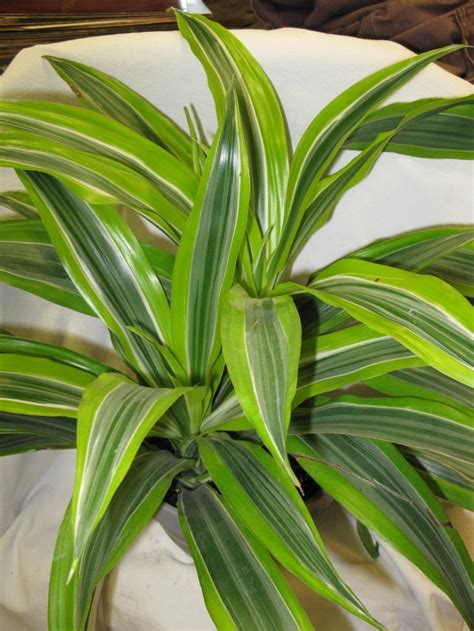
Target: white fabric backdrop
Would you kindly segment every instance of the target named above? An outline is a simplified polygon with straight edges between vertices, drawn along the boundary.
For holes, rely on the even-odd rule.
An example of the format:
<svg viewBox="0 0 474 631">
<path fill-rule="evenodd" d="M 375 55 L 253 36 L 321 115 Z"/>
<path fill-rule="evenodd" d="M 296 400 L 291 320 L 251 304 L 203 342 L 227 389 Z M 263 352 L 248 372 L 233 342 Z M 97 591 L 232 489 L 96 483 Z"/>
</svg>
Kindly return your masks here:
<svg viewBox="0 0 474 631">
<path fill-rule="evenodd" d="M 46 629 L 47 582 L 55 535 L 72 487 L 74 463 L 73 452 L 43 452 L 5 458 L 0 461 L 0 628 L 10 631 L 42 631 Z M 443 223 L 465 223 L 472 220 L 472 165 L 466 162 L 424 160 L 389 154 L 382 156 L 370 176 L 338 206 L 334 219 L 310 242 L 296 264 L 295 273 L 309 271 L 376 238 L 392 235 L 412 228 Z M 184 125 L 183 106 L 194 102 L 209 132 L 214 128 L 214 115 L 203 72 L 177 33 L 145 33 L 100 37 L 23 50 L 0 80 L 0 97 L 75 101 L 41 56 L 45 54 L 62 55 L 94 66 L 124 80 Z M 159 523 L 153 522 L 147 527 L 105 583 L 100 604 L 97 628 L 101 631 L 195 631 L 213 628 L 203 604 L 192 559 L 172 542 Z M 289 29 L 269 32 L 243 31 L 237 34 L 257 57 L 275 84 L 288 116 L 291 135 L 296 141 L 315 113 L 337 93 L 368 73 L 411 54 L 403 48 L 390 42 L 372 42 Z M 357 543 L 351 519 L 335 504 L 316 519 L 340 572 L 372 611 L 391 631 L 460 631 L 467 628 L 444 596 L 409 563 L 383 544 L 380 559 L 373 563 Z M 103 327 L 95 319 L 76 314 L 9 287 L 2 287 L 0 326 L 19 334 L 64 345 L 113 363 L 113 356 Z M 469 94 L 472 86 L 432 65 L 399 92 L 394 100 Z M 298 591 L 321 631 L 343 631 L 369 629 L 366 625 L 298 587 Z M 463 511 L 451 510 L 451 518 L 472 538 L 472 530 Z M 0 191 L 17 187 L 15 175 L 4 171 L 0 177 Z"/>
</svg>

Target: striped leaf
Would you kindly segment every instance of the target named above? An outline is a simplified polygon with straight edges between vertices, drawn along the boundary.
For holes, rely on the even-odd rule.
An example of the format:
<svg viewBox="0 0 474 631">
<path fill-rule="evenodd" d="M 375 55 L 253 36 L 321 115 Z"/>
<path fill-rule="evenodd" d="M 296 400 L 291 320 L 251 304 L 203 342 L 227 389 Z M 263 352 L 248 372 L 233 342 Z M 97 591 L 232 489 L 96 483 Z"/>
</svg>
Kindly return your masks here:
<svg viewBox="0 0 474 631">
<path fill-rule="evenodd" d="M 79 631 L 85 628 L 94 592 L 99 581 L 109 573 L 141 530 L 150 520 L 161 503 L 175 476 L 189 467 L 189 461 L 178 459 L 166 451 L 144 453 L 137 456 L 119 487 L 102 519 L 87 546 L 77 574 L 68 586 L 67 579 L 72 560 L 73 544 L 69 509 L 65 515 L 56 546 L 50 581 L 49 608 L 49 631 Z"/>
<path fill-rule="evenodd" d="M 457 289 L 460 293 L 474 299 L 474 275 L 472 272 L 474 264 L 474 243 L 470 242 L 464 246 L 443 256 L 424 268 L 423 273 L 435 275 L 446 281 Z"/>
<path fill-rule="evenodd" d="M 170 389 L 155 389 L 139 386 L 122 376 L 114 374 L 102 374 L 85 390 L 78 413 L 76 478 L 72 502 L 72 512 L 71 516 L 74 540 L 74 560 L 71 572 L 76 568 L 86 544 L 106 510 L 115 492 L 127 473 L 136 454 L 147 434 L 174 402 L 189 389 L 184 388 Z"/>
<path fill-rule="evenodd" d="M 178 507 L 181 525 L 194 560 L 208 610 L 218 629 L 225 629 L 265 631 L 271 628 L 280 631 L 300 631 L 313 629 L 302 608 L 284 580 L 274 562 L 265 550 L 241 524 L 237 525 L 234 512 L 216 493 L 206 486 L 201 486 L 192 491 L 184 490 L 180 495 Z"/>
<path fill-rule="evenodd" d="M 47 232 L 41 222 L 33 220 L 9 220 L 0 222 L 0 280 L 14 286 L 71 309 L 90 315 L 96 315 L 82 297 L 70 279 L 57 255 Z M 140 244 L 167 294 L 171 292 L 171 279 L 175 256 L 155 246 L 141 242 Z"/>
<path fill-rule="evenodd" d="M 411 231 L 395 237 L 378 240 L 366 247 L 351 254 L 350 258 L 359 258 L 416 272 L 431 273 L 432 266 L 436 266 L 440 263 L 446 265 L 449 256 L 457 256 L 468 265 L 467 253 L 471 253 L 471 259 L 474 255 L 468 246 L 474 242 L 474 231 L 472 226 L 462 226 L 435 227 L 423 228 L 419 230 Z M 456 268 L 453 264 L 452 275 L 456 273 Z M 468 276 L 465 270 L 464 276 Z M 449 282 L 449 276 L 445 279 Z"/>
<path fill-rule="evenodd" d="M 192 154 L 190 137 L 182 130 L 167 116 L 142 96 L 120 81 L 105 73 L 81 63 L 71 60 L 48 55 L 44 57 L 63 80 L 67 82 L 75 94 L 90 105 L 109 117 L 119 122 L 162 147 L 181 161 L 190 166 L 192 165 Z"/>
<path fill-rule="evenodd" d="M 118 214 L 100 206 L 93 208 L 81 200 L 58 181 L 48 175 L 32 172 L 23 174 L 23 179 L 39 210 L 44 224 L 67 273 L 90 306 L 118 338 L 128 361 L 149 383 L 154 385 L 167 378 L 162 357 L 158 350 L 145 339 L 132 332 L 128 327 L 135 327 L 145 332 L 159 342 L 170 340 L 170 320 L 169 307 L 165 292 L 134 235 Z"/>
<path fill-rule="evenodd" d="M 0 354 L 10 354 L 23 355 L 47 358 L 61 363 L 65 365 L 80 369 L 97 376 L 100 374 L 114 370 L 110 367 L 96 360 L 77 352 L 63 347 L 27 339 L 0 332 Z"/>
<path fill-rule="evenodd" d="M 411 561 L 451 598 L 457 608 L 471 625 L 473 613 L 472 591 L 469 575 L 471 566 L 467 552 L 458 534 L 452 527 L 446 514 L 422 480 L 392 445 L 349 436 L 320 435 L 303 438 L 291 437 L 289 441 L 289 451 L 301 455 L 299 462 L 320 485 L 368 528 L 377 533 Z"/>
<path fill-rule="evenodd" d="M 309 407 L 298 408 L 293 414 L 290 433 L 301 434 L 338 434 L 378 439 L 428 451 L 447 455 L 458 461 L 461 467 L 465 464 L 474 464 L 474 432 L 471 416 L 440 402 L 400 396 L 396 397 L 367 398 L 348 395 L 341 395 L 337 397 Z"/>
<path fill-rule="evenodd" d="M 214 437 L 199 441 L 200 455 L 214 482 L 230 506 L 261 543 L 278 561 L 318 593 L 369 622 L 373 622 L 365 608 L 338 575 L 331 563 L 315 525 L 299 494 L 289 480 L 282 474 L 270 455 L 261 447 L 252 443 Z"/>
<path fill-rule="evenodd" d="M 1 354 L 0 359 L 0 411 L 31 415 L 76 417 L 80 400 L 86 386 L 94 380 L 96 376 L 88 372 L 49 359 L 13 354 Z"/>
<path fill-rule="evenodd" d="M 76 447 L 76 422 L 70 418 L 60 417 L 35 416 L 24 414 L 14 414 L 10 412 L 0 412 L 0 456 L 40 449 L 70 449 Z"/>
<path fill-rule="evenodd" d="M 38 217 L 38 214 L 28 194 L 22 191 L 7 191 L 0 193 L 0 205 L 10 210 L 11 210 L 25 218 L 30 219 L 34 219 Z"/>
<path fill-rule="evenodd" d="M 463 411 L 468 411 L 472 403 L 472 388 L 453 379 L 428 366 L 420 366 L 396 371 L 388 375 L 366 380 L 367 385 L 379 392 L 392 396 L 407 396 L 438 401 L 457 408 Z"/>
<path fill-rule="evenodd" d="M 239 96 L 250 159 L 250 171 L 252 178 L 253 206 L 263 235 L 267 235 L 268 245 L 272 250 L 278 241 L 284 220 L 284 199 L 288 170 L 289 151 L 285 119 L 279 100 L 269 79 L 261 67 L 241 42 L 223 27 L 200 16 L 177 12 L 178 25 L 181 33 L 188 42 L 194 54 L 202 64 L 206 72 L 210 89 L 213 95 L 219 121 L 224 116 L 226 95 L 232 83 Z"/>
<path fill-rule="evenodd" d="M 423 365 L 422 361 L 409 350 L 391 337 L 374 331 L 363 325 L 356 325 L 340 331 L 320 336 L 304 341 L 301 352 L 297 391 L 294 405 L 311 396 L 343 387 L 364 379 L 369 379 L 402 368 Z"/>
<path fill-rule="evenodd" d="M 27 220 L 10 220 L 0 222 L 0 280 L 19 289 L 27 291 L 55 303 L 88 315 L 94 315 L 93 311 L 79 293 L 64 269 L 44 228 L 40 222 Z"/>
<path fill-rule="evenodd" d="M 444 111 L 414 121 L 399 131 L 388 145 L 386 151 L 426 158 L 443 158 L 472 159 L 474 155 L 474 107 L 472 103 L 472 96 L 465 99 L 451 99 L 453 107 Z M 369 144 L 381 133 L 397 127 L 403 117 L 412 110 L 429 101 L 429 98 L 406 103 L 394 103 L 377 109 L 365 119 L 364 123 L 354 131 L 345 143 L 344 148 L 362 150 Z"/>
<path fill-rule="evenodd" d="M 165 232 L 173 240 L 178 241 L 185 222 L 187 214 L 166 201 L 153 183 L 128 166 L 108 157 L 88 151 L 76 149 L 27 131 L 16 130 L 2 133 L 0 137 L 0 165 L 17 169 L 39 171 L 61 178 L 65 182 L 82 198 L 94 204 L 120 203 L 136 210 Z"/>
<path fill-rule="evenodd" d="M 433 458 L 432 454 L 421 451 L 404 449 L 403 452 L 408 461 L 414 466 L 418 473 L 424 480 L 435 495 L 467 510 L 474 511 L 474 479 L 466 475 L 463 475 Z"/>
<path fill-rule="evenodd" d="M 341 173 L 341 182 L 333 189 L 325 190 L 336 178 L 336 174 L 322 182 L 331 166 L 343 147 L 345 142 L 371 112 L 388 96 L 408 81 L 431 62 L 459 48 L 459 46 L 452 46 L 427 52 L 391 65 L 378 71 L 356 83 L 330 102 L 314 119 L 303 135 L 297 146 L 290 169 L 286 202 L 286 220 L 279 247 L 272 263 L 273 271 L 281 271 L 291 252 L 295 253 L 311 232 L 326 222 L 337 197 L 336 193 L 339 188 L 341 193 L 364 177 L 379 154 L 395 134 L 395 128 L 382 133 L 362 151 L 362 155 L 352 161 L 351 168 L 345 167 Z M 445 109 L 448 105 L 438 100 L 437 104 L 424 102 L 416 108 L 406 113 L 399 126 L 403 127 L 410 121 L 426 115 L 425 108 Z M 363 169 L 351 184 L 349 176 L 354 177 L 358 165 Z M 304 217 L 307 225 L 302 227 Z M 331 200 L 324 199 L 330 194 Z"/>
<path fill-rule="evenodd" d="M 75 150 L 87 152 L 110 159 L 119 165 L 124 165 L 153 185 L 158 200 L 161 196 L 161 203 L 171 214 L 174 207 L 186 214 L 192 203 L 197 185 L 197 180 L 193 172 L 165 150 L 110 117 L 86 109 L 58 103 L 36 101 L 0 101 L 0 123 L 6 130 L 19 130 L 37 135 L 44 139 Z"/>
<path fill-rule="evenodd" d="M 208 383 L 212 366 L 220 349 L 220 321 L 224 295 L 233 283 L 237 259 L 247 222 L 249 195 L 249 181 L 247 155 L 243 140 L 239 113 L 235 95 L 231 91 L 226 112 L 209 154 L 194 206 L 188 221 L 179 246 L 174 271 L 171 307 L 174 347 L 187 371 L 192 383 Z"/>
<path fill-rule="evenodd" d="M 472 384 L 471 356 L 472 352 L 472 331 L 473 327 L 472 308 L 464 297 L 446 283 L 434 277 L 418 275 L 407 271 L 355 259 L 344 259 L 326 268 L 309 286 L 321 300 L 344 309 L 355 318 L 377 331 L 392 336 L 431 366 L 462 383 Z"/>
<path fill-rule="evenodd" d="M 222 345 L 228 371 L 238 398 L 246 417 L 250 420 L 265 445 L 296 482 L 286 455 L 286 438 L 291 412 L 291 406 L 296 388 L 301 339 L 301 328 L 298 313 L 292 299 L 286 296 L 258 299 L 251 298 L 240 286 L 235 286 L 227 295 L 224 305 L 222 323 Z"/>
</svg>

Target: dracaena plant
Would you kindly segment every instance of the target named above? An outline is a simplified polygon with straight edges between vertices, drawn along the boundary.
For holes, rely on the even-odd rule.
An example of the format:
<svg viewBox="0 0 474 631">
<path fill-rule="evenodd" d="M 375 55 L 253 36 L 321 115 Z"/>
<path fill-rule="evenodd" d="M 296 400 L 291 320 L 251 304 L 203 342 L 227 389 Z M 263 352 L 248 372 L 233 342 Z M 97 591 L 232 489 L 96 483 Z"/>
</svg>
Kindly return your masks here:
<svg viewBox="0 0 474 631">
<path fill-rule="evenodd" d="M 59 531 L 50 580 L 49 630 L 84 630 L 95 590 L 173 488 L 177 491 L 180 522 L 198 573 L 208 610 L 218 629 L 312 629 L 312 624 L 280 573 L 277 562 L 318 593 L 368 622 L 381 627 L 335 570 L 300 493 L 294 461 L 357 518 L 364 541 L 374 532 L 402 553 L 444 591 L 467 620 L 472 615 L 469 561 L 463 544 L 438 501 L 441 496 L 468 508 L 472 455 L 472 429 L 468 420 L 471 310 L 468 298 L 474 295 L 469 269 L 474 235 L 467 226 L 433 227 L 378 241 L 315 272 L 304 285 L 291 281 L 290 266 L 305 243 L 330 217 L 341 196 L 367 175 L 384 150 L 432 158 L 473 156 L 473 98 L 433 99 L 384 106 L 383 101 L 424 67 L 457 47 L 424 53 L 380 70 L 346 90 L 318 113 L 291 153 L 283 110 L 268 78 L 238 38 L 205 18 L 178 13 L 179 28 L 206 71 L 217 112 L 218 129 L 209 145 L 191 108 L 187 133 L 142 97 L 112 77 L 74 61 L 48 57 L 48 61 L 81 99 L 81 107 L 33 101 L 1 102 L 0 163 L 18 170 L 27 192 L 3 193 L 2 203 L 24 216 L 0 224 L 0 265 L 2 280 L 66 307 L 100 318 L 109 329 L 117 353 L 127 366 L 127 375 L 68 349 L 4 334 L 0 338 L 2 357 L 0 447 L 3 454 L 46 448 L 77 448 L 75 490 Z M 137 212 L 171 239 L 174 255 L 139 241 L 119 211 L 121 206 Z M 361 381 L 370 386 L 372 397 L 352 394 L 346 388 Z M 357 150 L 343 168 L 333 164 L 346 148 Z"/>
</svg>

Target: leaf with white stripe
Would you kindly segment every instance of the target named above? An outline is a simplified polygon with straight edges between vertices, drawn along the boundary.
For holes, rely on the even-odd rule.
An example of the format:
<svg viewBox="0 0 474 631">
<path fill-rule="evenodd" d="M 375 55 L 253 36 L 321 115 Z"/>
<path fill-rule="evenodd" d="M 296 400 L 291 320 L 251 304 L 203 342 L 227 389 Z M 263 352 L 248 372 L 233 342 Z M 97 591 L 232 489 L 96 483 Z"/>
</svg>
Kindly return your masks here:
<svg viewBox="0 0 474 631">
<path fill-rule="evenodd" d="M 406 448 L 402 448 L 402 453 L 408 461 L 415 469 L 435 495 L 467 510 L 474 511 L 474 477 L 465 475 L 443 463 L 439 462 L 435 454 L 423 451 Z"/>
<path fill-rule="evenodd" d="M 113 374 L 102 374 L 85 390 L 78 413 L 76 478 L 72 503 L 72 521 L 74 536 L 74 570 L 83 552 L 85 545 L 105 512 L 114 494 L 127 472 L 141 444 L 151 429 L 178 398 L 187 392 L 188 388 L 166 389 L 154 389 L 140 386 L 119 375 Z"/>
<path fill-rule="evenodd" d="M 31 220 L 10 220 L 0 222 L 0 280 L 12 286 L 34 294 L 49 301 L 88 315 L 96 315 L 79 293 L 64 269 L 44 228 L 39 221 Z"/>
<path fill-rule="evenodd" d="M 186 164 L 192 167 L 192 154 L 190 137 L 167 116 L 142 96 L 112 76 L 86 65 L 72 60 L 48 55 L 44 56 L 58 74 L 81 99 L 107 116 L 121 123 L 162 147 Z"/>
<path fill-rule="evenodd" d="M 178 241 L 188 213 L 177 208 L 163 197 L 154 184 L 132 168 L 112 158 L 89 151 L 79 150 L 27 131 L 15 130 L 2 133 L 0 137 L 0 165 L 21 170 L 41 171 L 59 178 L 70 186 L 80 197 L 93 204 L 121 203 L 137 211 L 161 229 L 174 241 Z"/>
<path fill-rule="evenodd" d="M 422 365 L 423 361 L 390 336 L 375 332 L 364 325 L 355 325 L 341 331 L 315 337 L 304 341 L 301 350 L 297 392 L 295 398 L 294 405 L 311 396 L 340 388 L 362 380 L 382 375 L 402 368 Z"/>
<path fill-rule="evenodd" d="M 16 100 L 12 101 L 0 101 L 0 123 L 6 130 L 16 130 L 33 133 L 46 141 L 51 141 L 63 147 L 86 152 L 114 160 L 117 164 L 126 166 L 152 184 L 156 192 L 157 200 L 161 197 L 161 205 L 171 213 L 174 206 L 186 215 L 192 203 L 198 182 L 192 170 L 163 149 L 134 131 L 107 116 L 86 109 L 60 103 Z"/>
<path fill-rule="evenodd" d="M 55 303 L 89 315 L 96 315 L 79 293 L 67 274 L 42 223 L 35 220 L 9 220 L 0 222 L 0 280 L 8 284 L 31 293 Z M 171 292 L 171 280 L 175 256 L 155 246 L 142 242 L 140 244 L 167 294 Z"/>
<path fill-rule="evenodd" d="M 467 412 L 472 404 L 473 393 L 472 388 L 451 378 L 428 366 L 420 366 L 395 371 L 389 375 L 382 376 L 366 380 L 367 385 L 379 392 L 392 396 L 407 396 L 438 401 Z"/>
<path fill-rule="evenodd" d="M 262 234 L 267 236 L 268 245 L 272 250 L 278 241 L 284 220 L 284 199 L 288 170 L 289 149 L 285 119 L 280 102 L 270 81 L 261 67 L 243 44 L 231 33 L 218 24 L 200 16 L 177 12 L 178 25 L 181 33 L 188 42 L 194 54 L 202 64 L 206 72 L 210 89 L 213 95 L 219 121 L 224 116 L 226 95 L 232 83 L 239 97 L 250 160 L 250 171 L 252 179 L 253 207 L 257 216 Z"/>
<path fill-rule="evenodd" d="M 245 416 L 250 420 L 265 445 L 297 484 L 286 454 L 286 437 L 291 414 L 291 406 L 296 389 L 301 340 L 301 327 L 298 313 L 292 299 L 287 296 L 257 299 L 251 297 L 238 285 L 228 292 L 224 304 L 221 335 L 224 355 L 231 380 Z"/>
<path fill-rule="evenodd" d="M 474 298 L 474 276 L 473 272 L 474 266 L 474 242 L 471 242 L 456 250 L 446 254 L 424 268 L 423 273 L 435 275 L 449 283 L 464 295 L 470 298 Z"/>
<path fill-rule="evenodd" d="M 474 464 L 474 431 L 471 416 L 440 402 L 400 396 L 394 397 L 367 398 L 348 395 L 341 395 L 310 406 L 301 407 L 294 411 L 290 428 L 292 434 L 339 434 L 364 437 L 386 441 L 428 451 L 447 455 L 459 462 L 459 466 Z"/>
<path fill-rule="evenodd" d="M 79 631 L 85 628 L 95 589 L 100 580 L 109 573 L 142 529 L 152 518 L 162 501 L 176 475 L 190 467 L 189 460 L 175 458 L 171 453 L 164 451 L 141 453 L 137 456 L 115 494 L 104 516 L 90 539 L 76 575 L 68 585 L 67 580 L 71 562 L 73 544 L 70 523 L 70 510 L 67 511 L 58 537 L 51 574 L 49 600 L 49 631 Z"/>
<path fill-rule="evenodd" d="M 118 338 L 126 355 L 127 360 L 151 385 L 157 385 L 168 378 L 160 352 L 145 339 L 132 332 L 128 327 L 135 327 L 144 331 L 158 342 L 167 342 L 170 338 L 170 313 L 166 295 L 145 254 L 130 229 L 121 218 L 117 211 L 99 206 L 93 208 L 76 196 L 57 180 L 45 173 L 24 173 L 22 177 L 40 212 L 43 221 L 57 252 L 69 276 L 90 306 Z"/>
<path fill-rule="evenodd" d="M 84 389 L 95 379 L 95 375 L 80 369 L 58 362 L 43 358 L 12 354 L 0 354 L 0 410 L 7 412 L 48 416 L 63 416 L 75 418 Z"/>
<path fill-rule="evenodd" d="M 34 219 L 38 217 L 38 214 L 28 194 L 23 191 L 7 191 L 0 193 L 0 205 L 10 210 L 11 210 L 25 218 L 30 219 Z"/>
<path fill-rule="evenodd" d="M 350 254 L 350 258 L 358 258 L 413 271 L 438 275 L 432 269 L 438 266 L 447 266 L 450 257 L 464 257 L 469 252 L 474 256 L 473 251 L 468 246 L 474 243 L 474 231 L 472 226 L 461 226 L 432 227 L 411 231 L 395 237 L 378 240 L 362 249 Z M 454 264 L 451 273 L 446 276 L 439 276 L 451 283 L 449 276 L 453 277 L 457 270 Z M 464 264 L 468 267 L 472 261 L 466 260 Z M 466 270 L 463 275 L 463 279 L 469 276 Z"/>
<path fill-rule="evenodd" d="M 472 103 L 472 96 L 465 99 L 451 99 L 453 106 L 449 109 L 414 121 L 399 131 L 388 145 L 386 151 L 426 158 L 472 159 L 474 155 L 474 107 Z M 378 134 L 396 127 L 404 116 L 413 109 L 429 101 L 429 99 L 423 99 L 406 103 L 395 103 L 379 108 L 367 117 L 362 125 L 355 130 L 345 143 L 344 148 L 362 150 L 376 138 Z"/>
<path fill-rule="evenodd" d="M 236 522 L 236 515 L 223 499 L 207 486 L 201 486 L 192 491 L 184 490 L 180 495 L 178 506 L 181 525 L 195 563 L 207 608 L 218 629 L 267 631 L 271 628 L 277 631 L 309 631 L 313 628 L 304 611 L 280 573 L 274 561 L 242 524 Z"/>
<path fill-rule="evenodd" d="M 298 461 L 321 486 L 369 529 L 377 533 L 417 566 L 430 580 L 446 593 L 471 626 L 473 622 L 473 595 L 470 574 L 473 565 L 459 535 L 450 523 L 448 517 L 432 493 L 415 471 L 392 445 L 352 436 L 320 435 L 289 438 L 289 452 L 298 455 Z"/>
<path fill-rule="evenodd" d="M 73 419 L 65 417 L 37 416 L 29 414 L 18 414 L 0 411 L 0 456 L 40 449 L 72 449 L 76 447 L 76 423 Z"/>
<path fill-rule="evenodd" d="M 473 382 L 472 357 L 473 309 L 467 300 L 451 286 L 437 278 L 355 259 L 342 259 L 322 271 L 311 284 L 309 288 L 322 300 L 345 310 L 355 318 L 377 331 L 393 337 L 427 363 L 446 375 L 468 385 Z"/>
<path fill-rule="evenodd" d="M 233 285 L 238 255 L 247 224 L 249 196 L 249 182 L 247 152 L 244 145 L 239 110 L 235 94 L 230 92 L 226 112 L 209 154 L 194 206 L 181 239 L 174 268 L 171 308 L 174 347 L 192 383 L 208 383 L 211 370 L 220 349 L 220 323 L 224 293 Z"/>
<path fill-rule="evenodd" d="M 370 113 L 389 95 L 399 88 L 430 63 L 460 47 L 455 45 L 427 52 L 393 64 L 370 75 L 350 87 L 334 99 L 316 116 L 303 135 L 296 148 L 290 169 L 286 202 L 286 222 L 281 236 L 279 248 L 272 263 L 273 270 L 277 272 L 286 264 L 291 251 L 296 252 L 295 240 L 310 206 L 314 204 L 317 197 L 321 198 L 321 181 L 327 174 L 328 170 L 350 136 Z M 312 225 L 305 229 L 305 235 L 300 236 L 300 243 L 304 242 L 310 232 L 323 224 L 324 216 L 333 209 L 326 203 L 324 212 L 317 208 L 308 213 L 313 216 Z M 395 132 L 395 128 L 378 136 L 362 153 L 369 152 L 371 147 L 376 147 L 378 140 L 385 134 L 386 142 L 380 150 L 384 148 Z M 420 106 L 406 114 L 402 123 L 407 123 L 406 116 L 417 119 Z M 430 107 L 430 103 L 422 102 L 421 108 Z M 322 205 L 320 199 L 317 205 Z"/>
<path fill-rule="evenodd" d="M 199 441 L 199 449 L 203 462 L 213 481 L 228 503 L 253 534 L 280 563 L 322 596 L 340 605 L 366 621 L 377 625 L 357 598 L 338 575 L 329 558 L 317 529 L 304 503 L 299 494 L 268 453 L 260 445 L 219 437 L 212 437 Z"/>
<path fill-rule="evenodd" d="M 113 371 L 114 369 L 94 359 L 67 348 L 63 347 L 27 339 L 1 332 L 0 335 L 0 354 L 12 354 L 42 357 L 56 361 L 66 365 L 86 371 L 97 376 L 105 372 Z"/>
</svg>

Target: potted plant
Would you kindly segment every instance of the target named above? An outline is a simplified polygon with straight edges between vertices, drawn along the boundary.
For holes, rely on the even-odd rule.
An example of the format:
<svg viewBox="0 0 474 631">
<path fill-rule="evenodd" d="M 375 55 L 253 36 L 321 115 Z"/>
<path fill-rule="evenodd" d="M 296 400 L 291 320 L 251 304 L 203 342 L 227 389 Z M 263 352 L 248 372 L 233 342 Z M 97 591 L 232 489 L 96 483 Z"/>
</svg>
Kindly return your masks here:
<svg viewBox="0 0 474 631">
<path fill-rule="evenodd" d="M 206 70 L 218 117 L 218 130 L 209 145 L 193 112 L 188 111 L 188 134 L 148 102 L 112 77 L 68 59 L 47 58 L 87 107 L 31 101 L 2 101 L 0 109 L 0 164 L 17 169 L 27 192 L 4 193 L 1 201 L 24 217 L 0 223 L 2 279 L 54 302 L 100 318 L 109 329 L 116 351 L 127 366 L 123 373 L 68 349 L 2 334 L 1 448 L 2 455 L 43 448 L 77 448 L 75 489 L 58 535 L 50 582 L 49 624 L 51 631 L 85 629 L 95 589 L 171 491 L 176 493 L 181 527 L 194 560 L 210 615 L 219 629 L 310 629 L 311 623 L 279 571 L 276 561 L 317 592 L 378 628 L 382 628 L 336 572 L 301 495 L 296 462 L 332 497 L 357 516 L 362 540 L 371 548 L 370 530 L 398 549 L 448 595 L 467 621 L 472 615 L 469 564 L 464 544 L 447 519 L 438 496 L 468 508 L 472 429 L 468 422 L 469 351 L 473 289 L 467 263 L 472 255 L 472 230 L 464 225 L 423 229 L 376 242 L 315 272 L 304 285 L 290 280 L 291 265 L 303 245 L 330 217 L 341 196 L 365 177 L 383 150 L 433 157 L 471 158 L 473 151 L 466 128 L 471 124 L 473 98 L 432 99 L 382 106 L 383 100 L 428 64 L 459 47 L 453 46 L 403 60 L 362 80 L 337 97 L 316 116 L 291 155 L 284 116 L 274 89 L 258 63 L 231 33 L 204 18 L 178 13 L 179 29 Z M 173 254 L 139 241 L 120 214 L 120 205 L 136 211 L 164 233 L 174 245 Z M 346 389 L 362 381 L 370 387 L 371 396 L 355 395 Z M 346 147 L 359 150 L 344 166 L 333 166 Z"/>
</svg>

